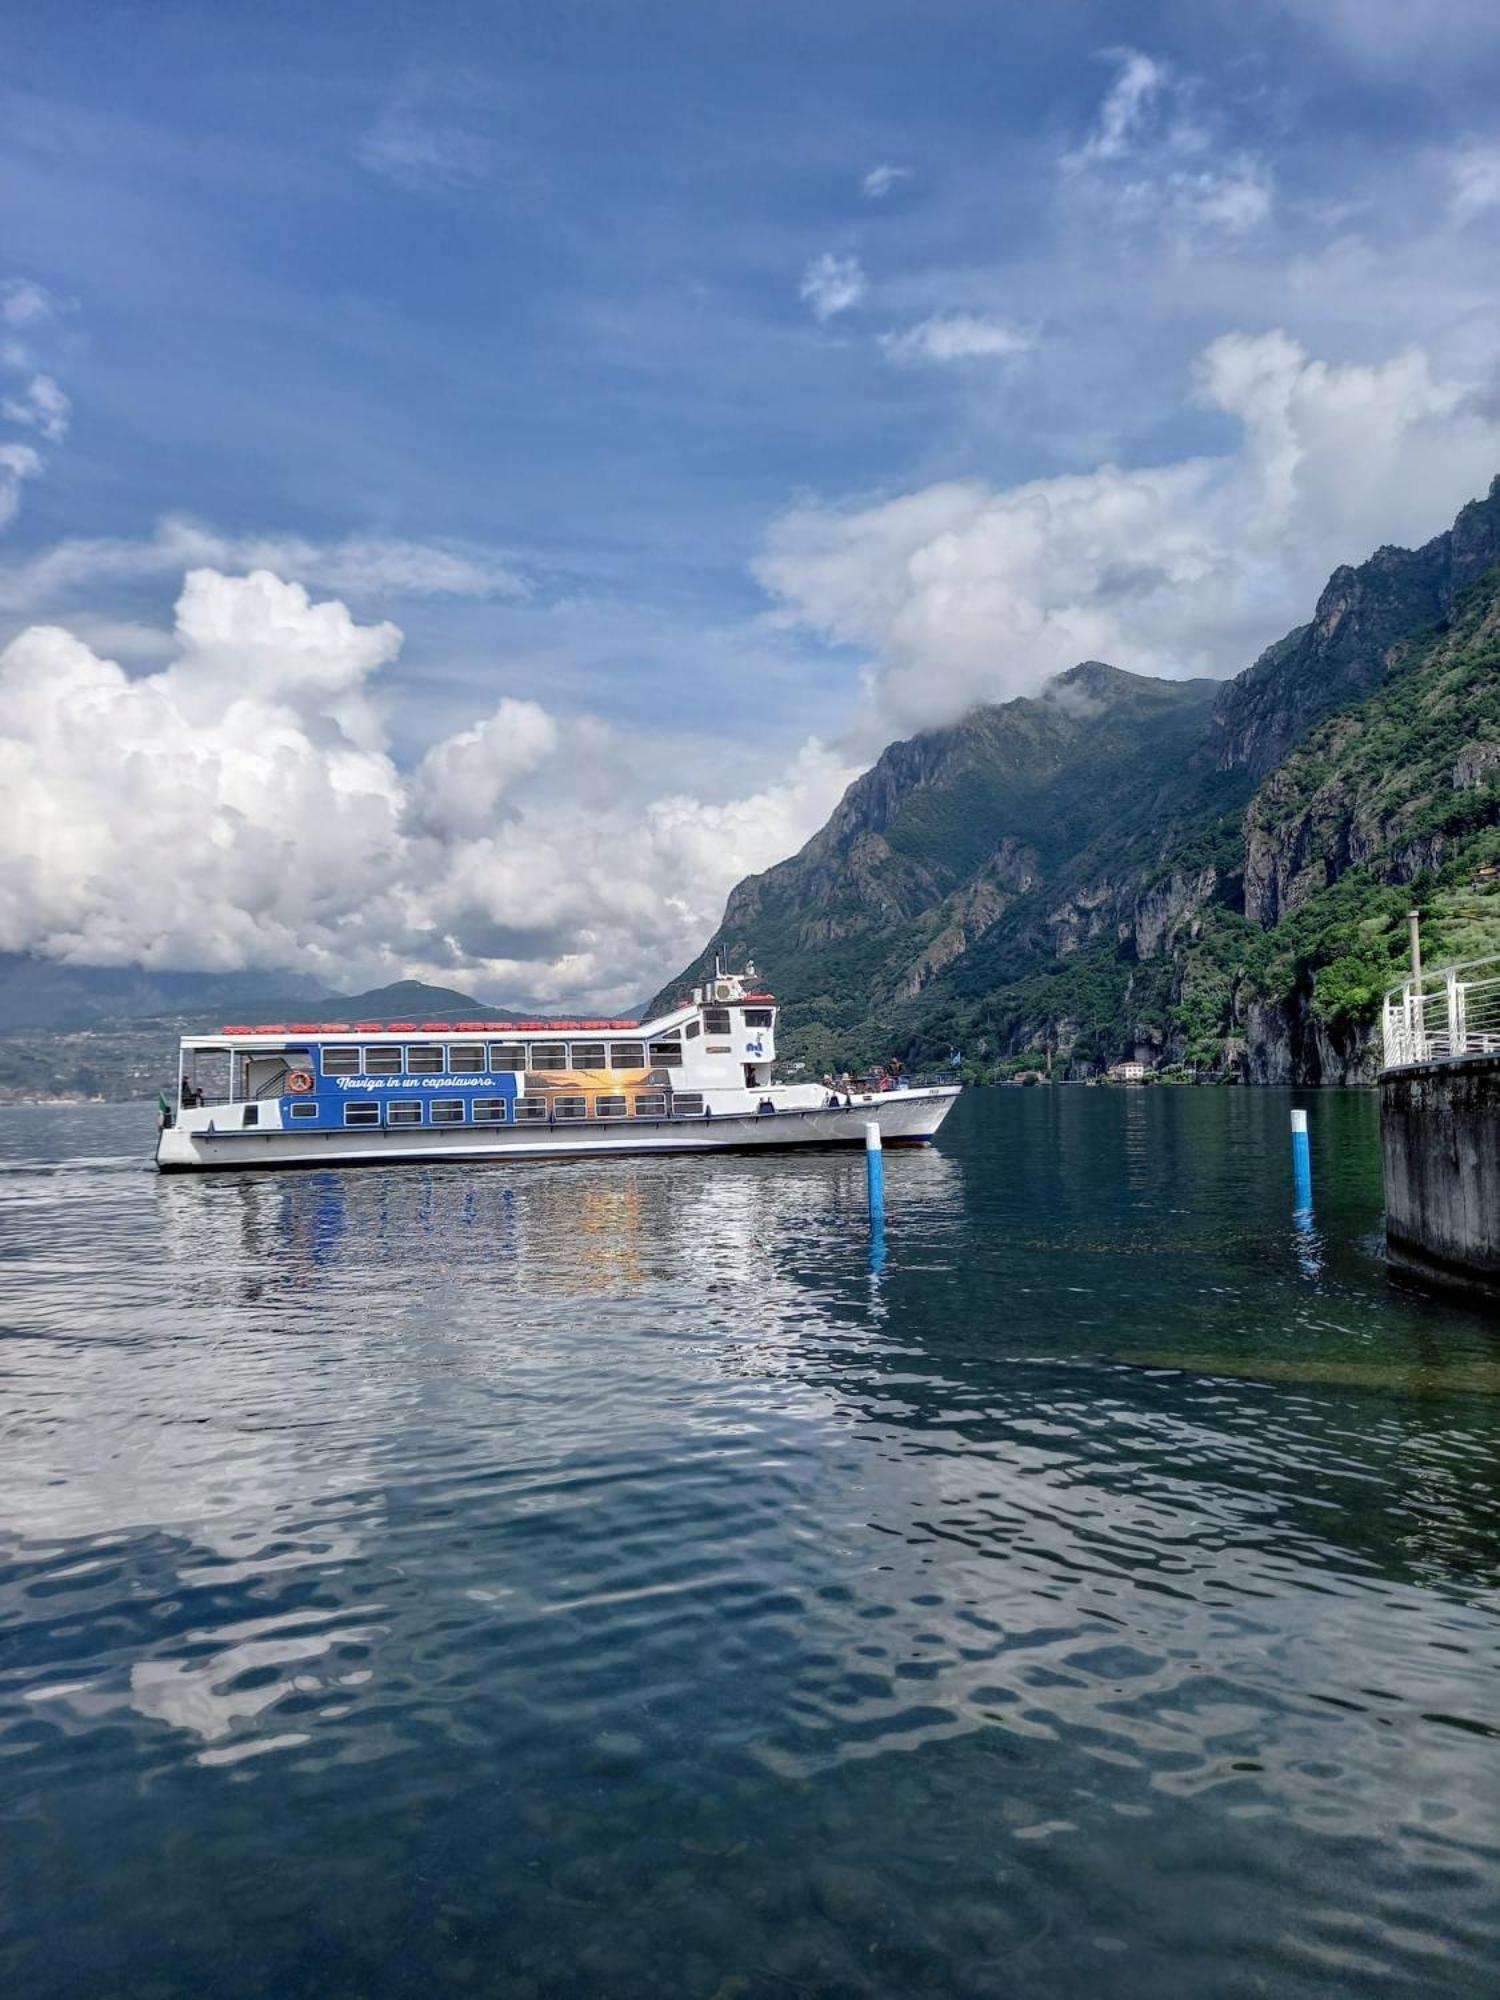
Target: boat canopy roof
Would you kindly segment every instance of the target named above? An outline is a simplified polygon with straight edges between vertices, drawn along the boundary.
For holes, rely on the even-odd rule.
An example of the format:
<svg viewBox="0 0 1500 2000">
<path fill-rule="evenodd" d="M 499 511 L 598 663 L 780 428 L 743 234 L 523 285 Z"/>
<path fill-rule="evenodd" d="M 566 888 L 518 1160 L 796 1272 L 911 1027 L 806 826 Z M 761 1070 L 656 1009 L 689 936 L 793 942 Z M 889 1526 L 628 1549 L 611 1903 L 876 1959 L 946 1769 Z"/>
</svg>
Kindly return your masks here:
<svg viewBox="0 0 1500 2000">
<path fill-rule="evenodd" d="M 282 1046 L 288 1043 L 352 1041 L 356 1042 L 403 1041 L 417 1034 L 447 1039 L 481 1036 L 488 1040 L 525 1039 L 529 1041 L 572 1038 L 588 1034 L 629 1035 L 643 1038 L 672 1032 L 701 1010 L 694 1000 L 648 1022 L 630 1019 L 485 1020 L 402 1022 L 299 1022 L 225 1025 L 216 1031 L 183 1034 L 182 1045 L 205 1049 L 259 1042 Z M 773 997 L 767 994 L 744 994 L 730 1004 L 740 1006 L 774 1007 Z"/>
</svg>

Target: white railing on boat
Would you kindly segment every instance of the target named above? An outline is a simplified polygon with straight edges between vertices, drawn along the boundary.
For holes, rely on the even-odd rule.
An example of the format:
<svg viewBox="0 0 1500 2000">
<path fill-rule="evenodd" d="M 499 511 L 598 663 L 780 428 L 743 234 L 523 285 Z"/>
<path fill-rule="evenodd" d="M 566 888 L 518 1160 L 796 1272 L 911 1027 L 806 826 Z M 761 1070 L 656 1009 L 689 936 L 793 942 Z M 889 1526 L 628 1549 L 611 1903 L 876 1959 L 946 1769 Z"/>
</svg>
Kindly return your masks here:
<svg viewBox="0 0 1500 2000">
<path fill-rule="evenodd" d="M 1500 1054 L 1500 958 L 1499 954 L 1426 972 L 1391 989 L 1385 996 L 1382 1012 L 1383 1069 L 1480 1054 Z"/>
</svg>

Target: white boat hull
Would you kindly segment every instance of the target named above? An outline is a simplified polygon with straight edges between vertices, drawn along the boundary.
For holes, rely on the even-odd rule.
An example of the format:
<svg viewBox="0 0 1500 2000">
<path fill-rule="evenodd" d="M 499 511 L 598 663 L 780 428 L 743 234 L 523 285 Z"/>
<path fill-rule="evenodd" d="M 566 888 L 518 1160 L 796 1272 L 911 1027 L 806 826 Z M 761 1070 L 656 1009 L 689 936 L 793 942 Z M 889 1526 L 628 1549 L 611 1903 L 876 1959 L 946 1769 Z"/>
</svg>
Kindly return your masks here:
<svg viewBox="0 0 1500 2000">
<path fill-rule="evenodd" d="M 530 1160 L 864 1144 L 866 1123 L 878 1122 L 883 1144 L 917 1144 L 931 1141 L 959 1092 L 955 1085 L 856 1096 L 848 1106 L 780 1109 L 773 1113 L 725 1112 L 711 1117 L 561 1121 L 551 1125 L 519 1124 L 398 1129 L 379 1127 L 312 1132 L 275 1124 L 252 1130 L 216 1129 L 214 1109 L 181 1113 L 160 1133 L 155 1163 L 164 1172 L 333 1167 L 430 1162 L 492 1162 Z"/>
</svg>

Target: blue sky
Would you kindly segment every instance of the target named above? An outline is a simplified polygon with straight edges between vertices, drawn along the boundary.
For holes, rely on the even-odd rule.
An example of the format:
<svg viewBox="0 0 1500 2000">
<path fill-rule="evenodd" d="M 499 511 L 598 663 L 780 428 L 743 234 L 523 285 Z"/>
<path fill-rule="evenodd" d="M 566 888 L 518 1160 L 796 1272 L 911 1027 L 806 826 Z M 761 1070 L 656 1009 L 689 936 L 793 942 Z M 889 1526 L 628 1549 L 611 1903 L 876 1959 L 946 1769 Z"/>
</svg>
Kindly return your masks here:
<svg viewBox="0 0 1500 2000">
<path fill-rule="evenodd" d="M 1032 7 L 959 1 L 708 4 L 83 6 L 52 0 L 0 25 L 0 275 L 6 303 L 0 481 L 15 509 L 0 538 L 0 638 L 55 624 L 122 670 L 113 702 L 157 676 L 216 772 L 203 810 L 238 841 L 223 714 L 204 709 L 206 627 L 174 632 L 173 607 L 189 568 L 220 577 L 229 627 L 262 651 L 302 615 L 263 596 L 252 643 L 231 584 L 253 568 L 346 606 L 352 630 L 394 622 L 404 639 L 257 684 L 323 756 L 340 730 L 327 690 L 361 685 L 357 754 L 385 759 L 405 913 L 258 928 L 257 896 L 209 875 L 194 893 L 242 899 L 244 921 L 193 942 L 191 913 L 104 924 L 78 881 L 14 899 L 0 943 L 62 954 L 471 968 L 526 997 L 629 994 L 652 955 L 687 949 L 734 877 L 799 841 L 883 740 L 1019 691 L 1093 650 L 1145 671 L 1230 673 L 1301 616 L 1333 563 L 1436 531 L 1500 463 L 1495 427 L 1500 174 L 1500 27 L 1487 6 L 1363 0 Z M 460 846 L 414 857 L 411 772 L 512 705 L 466 756 L 487 770 Z M 84 787 L 51 846 L 119 844 L 104 804 Z M 558 921 L 528 925 L 497 878 L 537 867 Z M 468 871 L 472 887 L 425 938 L 414 908 L 439 879 Z M 583 829 L 602 840 L 591 897 L 559 893 Z M 610 858 L 624 842 L 653 857 L 610 918 Z M 506 826 L 506 852 L 471 852 L 487 809 Z"/>
</svg>

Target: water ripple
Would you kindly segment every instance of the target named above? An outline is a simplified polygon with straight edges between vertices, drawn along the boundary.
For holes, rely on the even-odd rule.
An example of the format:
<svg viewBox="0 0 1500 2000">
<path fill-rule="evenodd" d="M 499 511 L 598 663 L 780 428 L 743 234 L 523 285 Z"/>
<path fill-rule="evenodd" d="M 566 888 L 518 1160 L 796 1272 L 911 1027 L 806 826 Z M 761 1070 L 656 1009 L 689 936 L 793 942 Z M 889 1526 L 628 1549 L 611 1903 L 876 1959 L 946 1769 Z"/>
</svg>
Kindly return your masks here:
<svg viewBox="0 0 1500 2000">
<path fill-rule="evenodd" d="M 428 1985 L 500 1996 L 848 1994 L 1489 1994 L 1500 1988 L 1500 1411 L 1491 1325 L 1389 1290 L 1369 1252 L 1379 1204 L 1368 1099 L 1330 1096 L 1315 1264 L 1285 1225 L 1284 1105 L 1272 1094 L 985 1094 L 959 1108 L 941 1153 L 891 1160 L 887 1266 L 869 1270 L 860 1161 L 836 1156 L 162 1182 L 142 1169 L 150 1118 L 139 1112 L 9 1112 L 0 1117 L 0 1445 L 0 1755 L 7 1830 L 0 1970 L 16 1993 L 395 1996 Z"/>
</svg>

